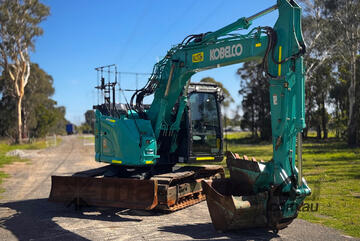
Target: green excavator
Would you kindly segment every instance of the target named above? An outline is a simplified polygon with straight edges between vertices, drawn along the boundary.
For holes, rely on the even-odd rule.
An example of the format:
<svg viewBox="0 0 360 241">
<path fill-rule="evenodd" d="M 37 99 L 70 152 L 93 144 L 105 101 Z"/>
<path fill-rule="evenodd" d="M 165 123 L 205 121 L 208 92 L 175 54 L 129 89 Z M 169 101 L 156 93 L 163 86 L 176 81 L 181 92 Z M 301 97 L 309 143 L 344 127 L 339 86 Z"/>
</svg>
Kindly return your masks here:
<svg viewBox="0 0 360 241">
<path fill-rule="evenodd" d="M 130 101 L 124 108 L 98 106 L 96 107 L 95 140 L 95 159 L 99 162 L 109 163 L 109 167 L 86 173 L 82 172 L 70 177 L 52 177 L 52 189 L 49 200 L 111 206 L 130 208 L 162 208 L 170 210 L 176 210 L 203 200 L 205 193 L 215 229 L 223 230 L 252 227 L 266 227 L 277 230 L 287 226 L 297 215 L 298 209 L 311 192 L 302 175 L 302 146 L 301 132 L 305 126 L 304 105 L 304 76 L 303 55 L 306 50 L 301 28 L 301 7 L 293 0 L 278 0 L 275 5 L 252 16 L 242 18 L 216 31 L 189 35 L 179 44 L 169 50 L 164 58 L 154 65 L 153 71 L 146 85 L 135 92 Z M 270 84 L 269 90 L 270 94 L 273 155 L 271 161 L 263 162 L 241 158 L 236 154 L 227 153 L 227 162 L 231 177 L 225 180 L 223 170 L 217 166 L 186 166 L 174 171 L 173 166 L 180 162 L 190 162 L 208 160 L 221 161 L 223 140 L 218 108 L 219 96 L 213 93 L 198 95 L 195 90 L 205 87 L 190 84 L 191 76 L 200 71 L 255 60 L 261 62 L 262 75 L 266 76 Z M 278 18 L 274 27 L 262 26 L 251 28 L 252 21 L 274 10 L 278 10 Z M 151 105 L 142 104 L 146 96 L 154 96 Z M 146 175 L 136 179 L 131 173 L 139 170 Z M 297 151 L 298 169 L 296 165 L 296 150 Z M 112 174 L 107 178 L 110 169 Z M 241 33 L 249 29 L 246 34 Z"/>
</svg>

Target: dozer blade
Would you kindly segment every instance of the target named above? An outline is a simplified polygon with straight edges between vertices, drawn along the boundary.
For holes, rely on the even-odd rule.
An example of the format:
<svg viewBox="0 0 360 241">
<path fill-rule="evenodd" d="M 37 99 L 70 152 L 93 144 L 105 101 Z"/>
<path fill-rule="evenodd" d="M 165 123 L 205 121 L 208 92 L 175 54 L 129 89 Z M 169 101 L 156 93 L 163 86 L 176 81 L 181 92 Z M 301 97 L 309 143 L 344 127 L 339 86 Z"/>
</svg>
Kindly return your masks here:
<svg viewBox="0 0 360 241">
<path fill-rule="evenodd" d="M 141 209 L 152 210 L 158 203 L 157 197 L 158 187 L 157 180 L 142 180 L 122 178 L 99 178 L 89 177 L 67 176 L 52 176 L 52 184 L 49 201 L 66 203 L 70 205 L 73 203 L 77 207 L 84 205 L 137 209 Z"/>
</svg>

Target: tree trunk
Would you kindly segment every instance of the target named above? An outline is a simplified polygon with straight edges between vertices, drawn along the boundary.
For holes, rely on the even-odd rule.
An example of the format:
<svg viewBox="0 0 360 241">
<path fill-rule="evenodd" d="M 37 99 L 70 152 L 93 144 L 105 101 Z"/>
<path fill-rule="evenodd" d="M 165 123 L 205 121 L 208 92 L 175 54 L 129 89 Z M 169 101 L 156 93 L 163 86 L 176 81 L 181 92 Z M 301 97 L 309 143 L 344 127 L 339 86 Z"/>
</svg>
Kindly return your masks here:
<svg viewBox="0 0 360 241">
<path fill-rule="evenodd" d="M 308 136 L 308 127 L 306 127 L 303 129 L 302 136 L 305 140 Z"/>
<path fill-rule="evenodd" d="M 340 120 L 341 116 L 339 113 L 339 108 L 340 110 L 339 103 L 336 103 L 336 111 L 335 109 L 336 119 L 337 121 Z M 341 130 L 339 126 L 339 124 L 337 124 L 336 127 L 336 137 L 337 139 L 340 138 L 340 134 Z"/>
<path fill-rule="evenodd" d="M 15 141 L 17 144 L 21 144 L 22 142 L 22 126 L 21 111 L 22 97 L 24 97 L 20 95 L 17 99 L 17 133 Z"/>
<path fill-rule="evenodd" d="M 256 131 L 255 126 L 255 120 L 254 113 L 255 109 L 253 104 L 252 106 L 252 110 L 251 125 L 252 137 L 255 137 L 255 129 Z"/>
<path fill-rule="evenodd" d="M 28 133 L 27 118 L 28 114 L 25 107 L 23 105 L 22 110 L 22 137 L 23 139 L 27 139 L 29 137 Z"/>
<path fill-rule="evenodd" d="M 316 130 L 317 128 L 317 139 L 321 139 L 321 126 L 322 125 L 318 124 Z"/>
<path fill-rule="evenodd" d="M 322 116 L 322 127 L 324 135 L 323 134 L 323 139 L 327 139 L 328 137 L 328 132 L 326 124 L 327 124 L 326 118 L 327 119 L 326 113 L 325 102 L 325 98 L 323 94 L 322 103 L 322 108 L 321 112 Z"/>
<path fill-rule="evenodd" d="M 357 137 L 358 125 L 358 117 L 356 107 L 356 56 L 353 52 L 351 59 L 351 76 L 350 85 L 348 90 L 349 100 L 349 110 L 348 131 L 348 145 L 351 146 L 356 146 L 358 143 Z"/>
</svg>

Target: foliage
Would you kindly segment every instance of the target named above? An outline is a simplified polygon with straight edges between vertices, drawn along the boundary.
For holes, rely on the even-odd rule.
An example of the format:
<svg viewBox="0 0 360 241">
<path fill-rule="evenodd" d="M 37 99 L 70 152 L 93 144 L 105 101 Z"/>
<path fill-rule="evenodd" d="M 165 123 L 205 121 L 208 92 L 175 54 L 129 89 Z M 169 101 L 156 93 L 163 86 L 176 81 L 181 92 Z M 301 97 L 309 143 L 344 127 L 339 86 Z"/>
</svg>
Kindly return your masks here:
<svg viewBox="0 0 360 241">
<path fill-rule="evenodd" d="M 94 133 L 91 131 L 93 131 L 91 126 L 86 123 L 83 123 L 79 128 L 79 132 L 83 133 L 84 134 Z"/>
<path fill-rule="evenodd" d="M 304 15 L 302 20 L 303 26 L 303 33 L 305 41 L 307 44 L 307 50 L 304 61 L 306 68 L 305 73 L 306 89 L 306 97 L 305 101 L 306 109 L 306 127 L 304 131 L 305 138 L 309 129 L 315 129 L 317 133 L 317 138 L 322 138 L 327 139 L 328 125 L 330 118 L 327 108 L 330 102 L 329 97 L 329 90 L 331 85 L 334 81 L 334 61 L 333 57 L 336 46 L 336 42 L 333 39 L 333 30 L 327 18 L 327 13 L 324 1 L 318 0 L 303 0 Z"/>
<path fill-rule="evenodd" d="M 305 67 L 306 93 L 305 106 L 306 126 L 304 133 L 306 138 L 308 131 L 316 130 L 318 138 L 328 139 L 329 128 L 333 128 L 338 137 L 347 138 L 349 145 L 353 146 L 360 143 L 360 86 L 360 77 L 359 73 L 360 61 L 355 61 L 360 48 L 360 0 L 328 0 L 324 1 L 318 0 L 301 0 L 304 12 L 302 22 L 303 33 L 307 48 L 304 58 Z M 270 112 L 267 83 L 262 77 L 257 75 L 256 63 L 246 63 L 237 71 L 241 78 L 240 89 L 239 93 L 243 95 L 242 107 L 243 111 L 243 116 L 241 124 L 242 128 L 251 131 L 253 136 L 257 136 L 258 132 L 262 135 L 268 136 L 272 133 L 266 129 L 270 127 L 270 116 L 265 115 Z"/>
<path fill-rule="evenodd" d="M 206 82 L 215 84 L 222 89 L 224 95 L 224 99 L 222 103 L 222 106 L 225 108 L 229 107 L 230 103 L 233 103 L 234 101 L 234 100 L 231 96 L 230 92 L 224 87 L 222 83 L 217 81 L 211 77 L 208 77 L 201 79 L 200 82 Z"/>
<path fill-rule="evenodd" d="M 349 99 L 348 90 L 350 83 L 349 79 L 351 74 L 348 64 L 342 62 L 338 63 L 338 64 L 335 82 L 331 86 L 329 93 L 330 99 L 334 107 L 332 124 L 337 133 L 337 136 L 347 140 L 348 137 L 348 131 L 347 133 L 348 125 Z M 357 71 L 357 75 L 356 82 L 357 93 L 360 93 L 360 71 Z M 360 54 L 357 58 L 357 69 L 360 69 Z M 357 99 L 356 103 L 359 103 L 360 99 L 360 95 L 357 95 L 356 98 Z M 356 112 L 358 121 L 360 124 L 359 111 Z M 360 137 L 360 129 L 359 127 L 357 136 Z"/>
<path fill-rule="evenodd" d="M 5 51 L 7 59 L 16 62 L 20 50 L 25 52 L 28 47 L 34 49 L 34 37 L 42 35 L 43 31 L 39 25 L 49 14 L 49 8 L 37 0 L 3 0 L 0 2 L 0 6 L 1 36 L 1 41 L 2 51 Z"/>
<path fill-rule="evenodd" d="M 253 136 L 257 136 L 258 131 L 260 132 L 260 136 L 261 140 L 271 140 L 271 125 L 270 108 L 269 85 L 268 80 L 262 76 L 258 74 L 260 68 L 257 62 L 245 62 L 242 67 L 238 69 L 237 73 L 240 75 L 241 79 L 239 94 L 243 96 L 242 106 L 243 112 L 243 118 L 241 124 L 242 129 L 247 129 L 251 131 Z"/>
<path fill-rule="evenodd" d="M 25 94 L 22 105 L 23 133 L 29 137 L 42 137 L 49 133 L 64 134 L 66 122 L 65 118 L 65 107 L 56 107 L 56 102 L 49 98 L 54 94 L 53 82 L 53 78 L 49 75 L 36 64 L 32 63 L 31 66 L 32 71 L 29 78 L 29 83 L 25 89 Z M 16 101 L 11 96 L 10 90 L 7 88 L 9 79 L 4 78 L 4 73 L 0 78 L 0 92 L 2 95 L 2 99 L 0 99 L 0 135 L 11 137 L 16 133 L 16 122 L 14 122 L 16 115 Z"/>
<path fill-rule="evenodd" d="M 329 114 L 327 110 L 326 104 L 330 103 L 329 96 L 329 92 L 331 84 L 333 84 L 335 80 L 332 70 L 333 68 L 332 64 L 328 61 L 327 61 L 317 68 L 317 72 L 313 74 L 311 79 L 307 80 L 306 85 L 306 118 L 307 126 L 311 127 L 317 131 L 317 138 L 321 139 L 321 132 L 323 132 L 323 138 L 327 140 L 328 134 L 328 123 L 330 119 Z M 305 135 L 307 134 L 308 128 L 305 131 Z"/>
<path fill-rule="evenodd" d="M 34 129 L 34 132 L 36 136 L 39 136 L 43 137 L 48 133 L 49 129 L 50 126 L 54 125 L 55 121 L 56 121 L 56 117 L 54 112 L 46 108 L 42 105 L 41 105 L 36 108 L 35 112 L 38 118 L 36 126 Z"/>
<path fill-rule="evenodd" d="M 87 126 L 84 126 L 86 132 L 87 130 L 87 133 L 94 133 L 95 117 L 95 112 L 92 110 L 87 110 L 84 115 L 85 115 L 85 122 Z"/>
<path fill-rule="evenodd" d="M 318 138 L 321 138 L 321 131 L 325 140 L 328 127 L 335 128 L 338 137 L 347 138 L 348 143 L 353 146 L 360 143 L 360 135 L 359 90 L 359 65 L 356 60 L 360 47 L 360 2 L 359 0 L 300 0 L 304 11 L 302 22 L 304 39 L 307 44 L 307 51 L 304 62 L 306 66 L 305 70 L 306 88 L 306 123 L 308 128 L 305 131 L 305 136 L 308 129 L 315 129 L 318 133 Z"/>
<path fill-rule="evenodd" d="M 359 53 L 360 45 L 360 0 L 326 0 L 324 3 L 329 22 L 329 26 L 332 26 L 332 40 L 337 44 L 333 56 L 337 58 L 338 66 L 343 66 L 349 71 L 349 75 L 347 79 L 348 85 L 347 92 L 348 104 L 347 115 L 348 113 L 347 134 L 347 141 L 350 146 L 360 145 L 360 137 L 359 133 L 360 125 L 360 107 L 358 101 L 360 93 L 358 89 L 359 82 L 358 75 L 359 70 L 357 62 L 357 57 Z"/>
<path fill-rule="evenodd" d="M 9 80 L 7 86 L 8 92 L 16 101 L 17 132 L 16 138 L 16 142 L 21 142 L 22 136 L 22 101 L 25 92 L 25 88 L 28 83 L 30 72 L 29 48 L 34 51 L 34 38 L 42 34 L 42 30 L 39 26 L 40 22 L 44 20 L 49 14 L 49 8 L 44 5 L 37 0 L 2 0 L 0 4 L 0 52 L 1 56 L 0 61 L 0 65 L 3 71 L 3 77 Z"/>
</svg>

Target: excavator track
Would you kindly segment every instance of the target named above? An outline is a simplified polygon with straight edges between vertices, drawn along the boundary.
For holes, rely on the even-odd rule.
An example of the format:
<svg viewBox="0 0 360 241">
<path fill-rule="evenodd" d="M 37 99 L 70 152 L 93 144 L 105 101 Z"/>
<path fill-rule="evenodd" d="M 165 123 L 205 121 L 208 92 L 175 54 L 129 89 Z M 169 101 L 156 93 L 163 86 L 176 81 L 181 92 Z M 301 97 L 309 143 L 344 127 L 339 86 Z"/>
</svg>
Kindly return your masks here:
<svg viewBox="0 0 360 241">
<path fill-rule="evenodd" d="M 156 180 L 158 184 L 158 206 L 155 208 L 168 211 L 174 211 L 185 208 L 205 200 L 202 189 L 201 182 L 203 180 L 215 179 L 224 177 L 224 171 L 221 166 L 213 165 L 208 165 L 206 166 L 191 166 L 183 167 L 172 173 L 168 173 L 159 175 L 156 175 L 150 179 L 152 180 Z"/>
<path fill-rule="evenodd" d="M 190 206 L 194 205 L 203 201 L 206 200 L 206 196 L 201 192 L 200 193 L 196 193 L 188 196 L 187 197 L 180 200 L 179 201 L 178 203 L 173 205 L 173 206 L 167 208 L 159 206 L 158 209 L 160 209 L 172 212 L 175 211 L 183 209 Z"/>
<path fill-rule="evenodd" d="M 87 205 L 93 206 L 112 207 L 149 210 L 156 209 L 171 212 L 179 210 L 198 203 L 205 200 L 201 184 L 201 180 L 209 180 L 213 179 L 224 178 L 224 170 L 222 166 L 214 165 L 207 165 L 203 166 L 191 166 L 181 167 L 172 172 L 155 175 L 146 180 L 142 180 L 134 178 L 110 177 L 104 177 L 105 174 L 114 167 L 108 166 L 76 173 L 72 176 L 52 176 L 52 184 L 49 201 L 66 203 L 64 204 L 69 205 L 74 204 L 76 208 Z"/>
</svg>

